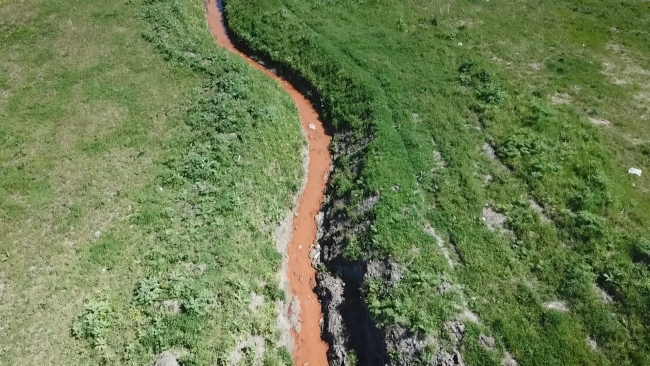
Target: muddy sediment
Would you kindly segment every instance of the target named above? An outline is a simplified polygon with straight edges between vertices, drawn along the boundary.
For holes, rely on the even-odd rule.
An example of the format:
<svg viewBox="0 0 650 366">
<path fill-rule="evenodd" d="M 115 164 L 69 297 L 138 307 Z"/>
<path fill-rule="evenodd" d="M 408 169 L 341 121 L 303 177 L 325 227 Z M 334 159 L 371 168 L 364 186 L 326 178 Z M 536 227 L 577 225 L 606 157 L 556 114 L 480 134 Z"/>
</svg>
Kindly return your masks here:
<svg viewBox="0 0 650 366">
<path fill-rule="evenodd" d="M 207 12 L 210 27 L 219 45 L 238 55 L 279 83 L 289 94 L 297 106 L 304 131 L 309 144 L 307 178 L 293 217 L 291 239 L 287 249 L 287 276 L 292 298 L 288 299 L 290 304 L 288 317 L 296 319 L 293 323 L 293 344 L 292 355 L 296 365 L 324 366 L 328 365 L 327 354 L 328 346 L 321 337 L 321 327 L 322 317 L 320 301 L 314 291 L 317 272 L 311 265 L 310 251 L 317 241 L 317 225 L 316 218 L 319 213 L 327 184 L 332 159 L 329 149 L 331 139 L 311 102 L 289 83 L 272 72 L 261 64 L 237 49 L 229 37 L 221 12 L 220 4 L 213 0 L 209 0 Z"/>
</svg>

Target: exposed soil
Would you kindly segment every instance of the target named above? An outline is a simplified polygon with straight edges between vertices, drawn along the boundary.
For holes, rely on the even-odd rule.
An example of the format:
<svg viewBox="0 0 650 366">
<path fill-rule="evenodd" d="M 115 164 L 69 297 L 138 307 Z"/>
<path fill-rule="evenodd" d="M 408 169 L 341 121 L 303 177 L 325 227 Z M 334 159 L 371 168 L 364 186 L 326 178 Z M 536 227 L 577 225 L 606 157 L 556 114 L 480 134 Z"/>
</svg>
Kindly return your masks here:
<svg viewBox="0 0 650 366">
<path fill-rule="evenodd" d="M 289 258 L 288 273 L 289 284 L 294 296 L 300 301 L 300 330 L 294 330 L 294 339 L 293 358 L 296 365 L 323 366 L 328 365 L 327 354 L 328 346 L 321 337 L 321 305 L 314 291 L 317 271 L 312 267 L 309 255 L 311 246 L 317 243 L 317 226 L 316 217 L 320 211 L 329 174 L 332 159 L 329 147 L 331 136 L 327 135 L 324 126 L 312 104 L 290 84 L 248 56 L 236 49 L 228 36 L 217 0 L 209 0 L 207 10 L 209 24 L 218 44 L 243 58 L 252 65 L 280 83 L 296 104 L 309 145 L 309 155 L 308 176 L 304 191 L 298 202 L 297 214 L 293 220 L 293 234 L 287 250 Z"/>
</svg>

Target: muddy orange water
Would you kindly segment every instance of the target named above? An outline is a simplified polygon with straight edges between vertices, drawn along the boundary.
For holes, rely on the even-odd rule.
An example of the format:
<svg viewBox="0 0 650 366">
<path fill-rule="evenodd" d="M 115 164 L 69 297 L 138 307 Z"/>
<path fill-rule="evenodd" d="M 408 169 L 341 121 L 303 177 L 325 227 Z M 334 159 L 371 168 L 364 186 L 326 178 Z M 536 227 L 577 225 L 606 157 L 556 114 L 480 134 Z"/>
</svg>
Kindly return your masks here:
<svg viewBox="0 0 650 366">
<path fill-rule="evenodd" d="M 207 15 L 210 27 L 219 45 L 238 55 L 279 83 L 289 94 L 297 106 L 304 131 L 307 135 L 309 146 L 309 161 L 307 182 L 303 193 L 298 202 L 297 215 L 293 220 L 293 233 L 288 249 L 289 260 L 288 267 L 288 277 L 291 290 L 300 302 L 300 311 L 301 331 L 294 334 L 295 345 L 292 358 L 297 366 L 328 366 L 326 354 L 329 346 L 321 339 L 320 321 L 322 317 L 321 305 L 314 291 L 316 271 L 311 265 L 309 254 L 311 244 L 315 244 L 317 239 L 317 229 L 316 216 L 320 210 L 328 178 L 331 161 L 329 146 L 331 139 L 325 132 L 324 127 L 311 103 L 290 84 L 235 48 L 228 37 L 220 10 L 215 0 L 208 0 Z M 310 129 L 310 125 L 315 125 L 315 130 Z"/>
</svg>

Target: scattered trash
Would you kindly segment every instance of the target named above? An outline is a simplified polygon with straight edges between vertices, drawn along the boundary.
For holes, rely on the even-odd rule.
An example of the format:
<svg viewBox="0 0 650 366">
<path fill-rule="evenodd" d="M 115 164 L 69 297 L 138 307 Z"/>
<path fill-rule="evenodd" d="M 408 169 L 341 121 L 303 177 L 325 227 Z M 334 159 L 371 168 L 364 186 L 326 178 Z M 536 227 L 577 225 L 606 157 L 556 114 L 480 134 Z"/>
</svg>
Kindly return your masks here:
<svg viewBox="0 0 650 366">
<path fill-rule="evenodd" d="M 95 231 L 94 233 L 94 237 L 95 239 L 99 239 L 101 234 L 100 231 Z"/>
<path fill-rule="evenodd" d="M 310 130 L 316 130 L 316 126 L 314 124 L 310 124 L 309 127 Z"/>
<path fill-rule="evenodd" d="M 463 46 L 463 44 L 464 43 L 460 42 L 459 41 L 458 46 Z"/>
<path fill-rule="evenodd" d="M 642 174 L 642 170 L 633 167 L 628 170 L 628 174 L 632 175 L 636 175 L 640 177 Z"/>
</svg>

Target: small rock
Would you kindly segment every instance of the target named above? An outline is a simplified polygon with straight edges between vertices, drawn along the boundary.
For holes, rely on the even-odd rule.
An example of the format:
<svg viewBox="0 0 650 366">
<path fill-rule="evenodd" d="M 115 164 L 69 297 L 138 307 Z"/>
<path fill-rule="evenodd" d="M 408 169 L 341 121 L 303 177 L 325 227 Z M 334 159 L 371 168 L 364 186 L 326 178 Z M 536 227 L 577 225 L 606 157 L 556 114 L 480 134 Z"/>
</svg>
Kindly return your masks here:
<svg viewBox="0 0 650 366">
<path fill-rule="evenodd" d="M 518 362 L 508 353 L 506 352 L 505 358 L 502 361 L 502 366 L 519 366 Z"/>
<path fill-rule="evenodd" d="M 483 210 L 482 215 L 483 219 L 487 224 L 489 228 L 493 230 L 500 229 L 504 229 L 504 225 L 507 220 L 507 216 L 494 210 L 492 207 L 486 206 Z"/>
<path fill-rule="evenodd" d="M 311 259 L 315 259 L 320 256 L 320 250 L 317 248 L 313 248 L 310 252 L 309 256 L 310 256 Z"/>
<path fill-rule="evenodd" d="M 264 304 L 265 303 L 264 296 L 253 292 L 251 294 L 251 300 L 249 306 L 249 308 L 255 315 Z"/>
<path fill-rule="evenodd" d="M 589 120 L 592 124 L 599 126 L 607 126 L 611 125 L 611 122 L 609 120 L 590 117 Z"/>
<path fill-rule="evenodd" d="M 437 354 L 434 363 L 435 365 L 446 366 L 465 366 L 465 364 L 461 354 L 458 350 L 454 351 L 450 353 L 443 349 L 441 349 Z"/>
<path fill-rule="evenodd" d="M 597 286 L 595 286 L 596 293 L 598 294 L 600 298 L 604 303 L 609 304 L 614 302 L 614 300 L 606 291 L 601 288 Z"/>
<path fill-rule="evenodd" d="M 438 287 L 437 290 L 439 294 L 443 294 L 448 292 L 448 291 L 452 290 L 453 286 L 451 283 L 446 280 L 443 280 Z"/>
<path fill-rule="evenodd" d="M 491 351 L 495 350 L 495 339 L 492 337 L 481 334 L 480 336 L 479 334 L 479 344 L 485 349 L 489 351 Z"/>
<path fill-rule="evenodd" d="M 360 213 L 363 213 L 368 211 L 374 207 L 379 201 L 380 197 L 379 195 L 374 195 L 376 196 L 371 196 L 366 198 L 358 205 L 358 209 Z"/>
<path fill-rule="evenodd" d="M 94 237 L 95 239 L 99 239 L 101 234 L 101 232 L 99 231 L 95 231 L 94 233 Z"/>
<path fill-rule="evenodd" d="M 258 336 L 252 336 L 248 338 L 240 341 L 232 351 L 229 356 L 229 365 L 239 365 L 246 355 L 250 355 L 253 356 L 253 363 L 247 362 L 247 364 L 260 365 L 264 355 L 266 346 L 264 337 Z"/>
<path fill-rule="evenodd" d="M 156 358 L 153 365 L 156 366 L 180 366 L 177 359 L 183 356 L 183 352 L 171 350 L 167 350 L 159 354 Z"/>
<path fill-rule="evenodd" d="M 592 350 L 596 351 L 599 349 L 598 345 L 596 341 L 588 337 L 586 339 L 586 343 Z"/>
<path fill-rule="evenodd" d="M 178 301 L 176 300 L 166 300 L 162 303 L 161 308 L 162 310 L 175 314 L 179 313 L 180 311 L 180 305 Z"/>
<path fill-rule="evenodd" d="M 454 343 L 458 343 L 463 340 L 465 335 L 466 329 L 465 325 L 461 322 L 457 321 L 448 321 L 444 326 L 449 335 L 451 339 Z"/>
<path fill-rule="evenodd" d="M 464 320 L 472 322 L 480 325 L 480 321 L 477 315 L 470 310 L 468 309 L 464 309 L 462 313 L 460 313 L 458 317 L 460 320 Z"/>
<path fill-rule="evenodd" d="M 491 174 L 487 174 L 483 177 L 483 181 L 484 185 L 487 185 L 493 181 L 493 176 Z"/>
</svg>

